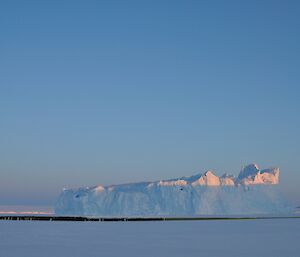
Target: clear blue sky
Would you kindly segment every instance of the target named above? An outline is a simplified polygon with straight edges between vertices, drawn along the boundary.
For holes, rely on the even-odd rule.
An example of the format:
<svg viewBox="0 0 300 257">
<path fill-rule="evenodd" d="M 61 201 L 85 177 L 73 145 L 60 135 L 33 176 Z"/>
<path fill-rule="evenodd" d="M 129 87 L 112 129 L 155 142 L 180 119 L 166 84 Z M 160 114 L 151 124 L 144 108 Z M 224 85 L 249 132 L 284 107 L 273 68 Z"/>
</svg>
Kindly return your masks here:
<svg viewBox="0 0 300 257">
<path fill-rule="evenodd" d="M 90 186 L 97 184 L 114 184 L 132 181 L 153 180 L 189 175 L 212 168 L 219 176 L 224 172 L 237 174 L 243 164 L 257 162 L 261 167 L 278 166 L 282 169 L 281 186 L 292 201 L 299 202 L 300 188 L 299 132 L 300 124 L 300 1 L 140 1 L 25 1 L 1 0 L 0 8 L 0 204 L 53 204 L 62 187 Z"/>
</svg>

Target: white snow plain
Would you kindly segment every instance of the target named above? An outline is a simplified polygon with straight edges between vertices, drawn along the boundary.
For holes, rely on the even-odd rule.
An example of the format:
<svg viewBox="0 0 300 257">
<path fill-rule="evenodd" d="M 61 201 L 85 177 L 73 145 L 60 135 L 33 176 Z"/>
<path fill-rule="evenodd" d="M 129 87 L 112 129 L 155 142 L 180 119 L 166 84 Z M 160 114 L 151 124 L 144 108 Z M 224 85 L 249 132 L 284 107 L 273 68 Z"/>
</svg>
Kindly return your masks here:
<svg viewBox="0 0 300 257">
<path fill-rule="evenodd" d="M 62 222 L 40 221 L 0 221 L 0 257 L 7 257 L 91 257 L 102 256 L 109 257 L 113 256 L 132 257 L 138 256 L 165 257 L 199 256 L 212 257 L 235 257 L 239 256 L 248 257 L 295 257 L 300 255 L 300 219 L 269 219 L 267 220 L 230 220 L 208 221 L 167 221 L 145 222 Z"/>
</svg>

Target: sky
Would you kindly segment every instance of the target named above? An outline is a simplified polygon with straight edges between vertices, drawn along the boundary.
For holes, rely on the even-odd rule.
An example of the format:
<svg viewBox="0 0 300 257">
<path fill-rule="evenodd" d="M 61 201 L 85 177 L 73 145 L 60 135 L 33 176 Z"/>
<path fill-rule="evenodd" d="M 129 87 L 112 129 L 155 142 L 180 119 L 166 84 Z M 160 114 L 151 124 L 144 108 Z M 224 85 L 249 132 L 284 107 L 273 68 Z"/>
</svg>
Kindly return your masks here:
<svg viewBox="0 0 300 257">
<path fill-rule="evenodd" d="M 100 184 L 105 185 L 139 181 L 157 180 L 191 175 L 211 169 L 219 176 L 225 172 L 237 175 L 243 165 L 255 162 L 262 168 L 277 166 L 281 168 L 281 182 L 280 186 L 289 200 L 300 205 L 300 163 L 299 156 L 300 100 L 300 2 L 287 0 L 231 1 L 146 1 L 27 1 L 1 0 L 0 5 L 0 205 L 53 205 L 62 189 Z"/>
</svg>

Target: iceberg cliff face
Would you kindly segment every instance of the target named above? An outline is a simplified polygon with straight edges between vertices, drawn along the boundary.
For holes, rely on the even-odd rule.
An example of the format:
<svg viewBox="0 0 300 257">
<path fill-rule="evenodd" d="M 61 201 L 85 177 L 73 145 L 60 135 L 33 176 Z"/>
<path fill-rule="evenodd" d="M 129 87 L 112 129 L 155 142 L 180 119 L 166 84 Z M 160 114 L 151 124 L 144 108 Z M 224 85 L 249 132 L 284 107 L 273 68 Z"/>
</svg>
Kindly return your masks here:
<svg viewBox="0 0 300 257">
<path fill-rule="evenodd" d="M 256 164 L 251 164 L 242 169 L 237 179 L 236 177 L 226 174 L 220 177 L 214 175 L 212 171 L 208 171 L 202 175 L 202 174 L 170 180 L 127 184 L 111 186 L 99 186 L 88 188 L 84 188 L 64 190 L 61 194 L 55 207 L 55 213 L 58 215 L 78 215 L 101 216 L 172 216 L 184 215 L 186 216 L 201 215 L 236 215 L 259 214 L 275 214 L 286 213 L 289 209 L 279 192 L 277 186 L 279 178 L 279 168 L 273 168 L 260 170 Z"/>
</svg>

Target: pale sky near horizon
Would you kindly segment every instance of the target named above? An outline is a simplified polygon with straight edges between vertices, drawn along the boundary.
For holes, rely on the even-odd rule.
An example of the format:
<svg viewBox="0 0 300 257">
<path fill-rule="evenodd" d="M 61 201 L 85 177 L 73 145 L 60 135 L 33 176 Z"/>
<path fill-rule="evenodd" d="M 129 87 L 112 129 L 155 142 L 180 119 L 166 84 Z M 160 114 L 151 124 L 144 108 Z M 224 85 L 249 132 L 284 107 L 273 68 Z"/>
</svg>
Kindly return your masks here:
<svg viewBox="0 0 300 257">
<path fill-rule="evenodd" d="M 262 168 L 278 165 L 281 169 L 281 186 L 289 200 L 300 204 L 300 163 L 299 158 L 300 130 L 300 50 L 300 1 L 294 1 L 129 1 L 26 1 L 2 0 L 0 7 L 0 205 L 52 205 L 63 187 L 91 186 L 97 184 L 116 184 L 134 181 L 155 180 L 192 175 L 210 169 L 220 175 L 225 172 L 237 175 L 242 165 L 255 162 Z"/>
</svg>

